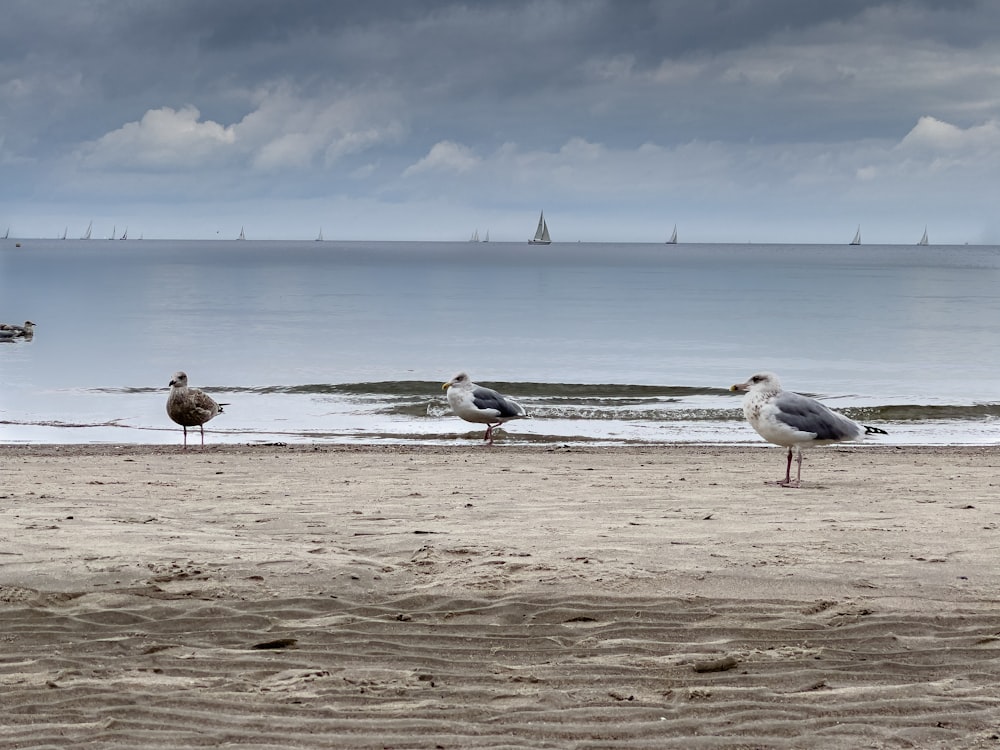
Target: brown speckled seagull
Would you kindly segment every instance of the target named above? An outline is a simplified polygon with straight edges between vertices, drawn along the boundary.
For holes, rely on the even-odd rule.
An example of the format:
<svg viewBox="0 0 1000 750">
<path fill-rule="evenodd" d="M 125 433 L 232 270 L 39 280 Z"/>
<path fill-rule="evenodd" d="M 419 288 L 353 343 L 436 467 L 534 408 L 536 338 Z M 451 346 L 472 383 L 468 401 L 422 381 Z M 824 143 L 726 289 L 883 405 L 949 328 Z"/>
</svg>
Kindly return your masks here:
<svg viewBox="0 0 1000 750">
<path fill-rule="evenodd" d="M 767 371 L 753 375 L 747 382 L 731 386 L 730 391 L 746 393 L 743 408 L 746 419 L 758 434 L 771 443 L 788 448 L 786 478 L 772 483 L 785 487 L 799 487 L 801 478 L 802 448 L 809 445 L 821 445 L 856 440 L 870 434 L 887 434 L 885 430 L 860 424 L 830 409 L 815 399 L 796 393 L 783 390 L 777 376 Z M 790 475 L 793 448 L 797 448 L 798 476 L 793 481 Z"/>
<path fill-rule="evenodd" d="M 169 417 L 184 428 L 184 448 L 187 444 L 187 428 L 198 426 L 201 432 L 201 445 L 204 446 L 204 424 L 223 411 L 222 406 L 227 404 L 220 404 L 199 389 L 188 387 L 188 377 L 184 371 L 178 371 L 173 376 L 170 382 L 170 391 L 167 401 L 166 409 Z"/>
</svg>

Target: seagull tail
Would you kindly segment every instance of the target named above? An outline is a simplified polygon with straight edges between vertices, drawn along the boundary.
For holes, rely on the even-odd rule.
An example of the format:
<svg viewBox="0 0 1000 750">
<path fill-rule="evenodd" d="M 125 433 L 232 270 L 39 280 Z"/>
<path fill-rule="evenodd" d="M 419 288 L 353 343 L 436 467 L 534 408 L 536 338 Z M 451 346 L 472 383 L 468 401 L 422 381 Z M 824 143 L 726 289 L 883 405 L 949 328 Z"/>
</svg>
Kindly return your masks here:
<svg viewBox="0 0 1000 750">
<path fill-rule="evenodd" d="M 866 425 L 863 425 L 865 431 L 864 435 L 874 434 L 878 434 L 885 435 L 889 434 L 887 431 L 879 428 Z"/>
</svg>

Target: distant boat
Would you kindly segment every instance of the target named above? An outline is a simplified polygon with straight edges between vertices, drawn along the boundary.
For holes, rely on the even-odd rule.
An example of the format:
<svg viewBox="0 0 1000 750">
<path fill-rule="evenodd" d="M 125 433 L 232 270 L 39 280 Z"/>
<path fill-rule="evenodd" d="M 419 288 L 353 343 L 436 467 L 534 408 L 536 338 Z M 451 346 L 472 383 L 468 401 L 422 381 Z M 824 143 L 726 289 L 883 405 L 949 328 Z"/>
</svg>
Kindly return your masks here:
<svg viewBox="0 0 1000 750">
<path fill-rule="evenodd" d="M 64 227 L 64 232 L 61 238 L 62 240 L 66 240 L 67 239 L 68 227 L 66 227 L 65 229 Z"/>
<path fill-rule="evenodd" d="M 241 230 L 239 235 L 238 240 L 246 240 L 245 232 L 243 227 L 241 227 Z"/>
<path fill-rule="evenodd" d="M 469 242 L 473 242 L 478 243 L 480 240 L 478 232 L 478 228 L 477 230 L 476 228 L 470 237 Z"/>
<path fill-rule="evenodd" d="M 925 246 L 929 245 L 928 235 L 926 225 L 923 234 L 919 241 L 917 243 L 918 246 Z"/>
<path fill-rule="evenodd" d="M 481 241 L 487 243 L 490 241 L 489 232 L 487 229 L 484 239 Z"/>
<path fill-rule="evenodd" d="M 678 240 L 677 239 L 677 228 L 675 224 L 674 226 L 673 231 L 670 237 L 666 242 L 666 244 L 677 244 Z"/>
<path fill-rule="evenodd" d="M 548 228 L 544 218 L 544 213 L 541 212 L 536 231 L 534 237 L 528 241 L 528 244 L 539 245 L 547 245 L 551 244 L 551 241 Z"/>
<path fill-rule="evenodd" d="M 92 228 L 92 220 L 88 225 L 85 233 L 81 239 L 87 240 L 91 240 Z"/>
<path fill-rule="evenodd" d="M 860 226 L 859 226 L 855 235 L 851 242 L 848 244 L 853 245 L 861 245 L 861 239 Z"/>
<path fill-rule="evenodd" d="M 119 239 L 122 240 L 126 240 L 127 238 L 127 226 L 126 228 L 122 235 Z"/>
<path fill-rule="evenodd" d="M 320 242 L 324 241 L 323 235 L 322 228 L 320 228 L 319 233 L 315 241 Z"/>
<path fill-rule="evenodd" d="M 3 238 L 4 240 L 9 239 L 9 227 L 8 227 Z"/>
<path fill-rule="evenodd" d="M 116 239 L 116 225 L 113 225 L 113 229 L 109 239 L 113 240 Z"/>
</svg>

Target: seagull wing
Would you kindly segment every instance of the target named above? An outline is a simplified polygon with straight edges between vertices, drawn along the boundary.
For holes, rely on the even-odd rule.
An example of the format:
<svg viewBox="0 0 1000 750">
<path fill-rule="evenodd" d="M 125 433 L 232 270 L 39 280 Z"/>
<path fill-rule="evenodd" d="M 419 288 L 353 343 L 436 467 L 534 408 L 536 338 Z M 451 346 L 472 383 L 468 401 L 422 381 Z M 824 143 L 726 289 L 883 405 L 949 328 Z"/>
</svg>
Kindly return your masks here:
<svg viewBox="0 0 1000 750">
<path fill-rule="evenodd" d="M 477 386 L 472 393 L 474 405 L 479 409 L 496 411 L 498 417 L 506 419 L 524 416 L 526 412 L 522 406 L 515 401 L 505 397 L 493 389 Z"/>
<path fill-rule="evenodd" d="M 815 441 L 836 441 L 853 440 L 861 434 L 861 430 L 855 422 L 831 410 L 816 400 L 793 392 L 784 391 L 772 401 L 773 415 L 776 420 L 798 431 L 815 434 Z"/>
</svg>

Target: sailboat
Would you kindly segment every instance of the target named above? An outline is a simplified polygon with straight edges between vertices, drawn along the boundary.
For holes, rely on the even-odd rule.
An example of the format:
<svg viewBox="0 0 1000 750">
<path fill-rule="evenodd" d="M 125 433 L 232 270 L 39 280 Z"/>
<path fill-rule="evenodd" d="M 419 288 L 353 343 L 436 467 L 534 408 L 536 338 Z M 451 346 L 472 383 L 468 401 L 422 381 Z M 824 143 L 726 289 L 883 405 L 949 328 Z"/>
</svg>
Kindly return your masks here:
<svg viewBox="0 0 1000 750">
<path fill-rule="evenodd" d="M 113 229 L 111 234 L 109 238 L 107 238 L 113 240 L 117 237 L 115 237 L 116 233 L 116 225 L 113 225 Z"/>
<path fill-rule="evenodd" d="M 324 241 L 323 235 L 322 228 L 320 228 L 319 233 L 315 241 L 320 242 Z"/>
<path fill-rule="evenodd" d="M 547 245 L 551 244 L 551 240 L 543 212 L 541 212 L 535 234 L 533 238 L 528 240 L 528 244 L 539 245 Z"/>
<path fill-rule="evenodd" d="M 861 241 L 860 224 L 854 237 L 849 244 L 852 245 L 861 245 Z"/>
<path fill-rule="evenodd" d="M 926 225 L 923 234 L 919 241 L 917 243 L 918 246 L 925 246 L 929 245 L 928 235 Z"/>
<path fill-rule="evenodd" d="M 122 235 L 119 239 L 122 240 L 126 240 L 127 238 L 127 226 L 126 228 Z"/>
<path fill-rule="evenodd" d="M 238 240 L 246 240 L 245 232 L 243 227 L 241 227 L 241 230 L 239 235 Z"/>
<path fill-rule="evenodd" d="M 88 226 L 84 234 L 81 239 L 87 240 L 91 239 L 92 229 L 92 220 L 88 225 Z"/>
<path fill-rule="evenodd" d="M 3 238 L 4 240 L 9 239 L 9 227 L 8 227 L 5 234 Z"/>
<path fill-rule="evenodd" d="M 677 228 L 675 224 L 672 233 L 670 237 L 666 242 L 666 244 L 677 244 L 678 240 L 677 239 Z"/>
<path fill-rule="evenodd" d="M 66 240 L 67 239 L 68 227 L 64 227 L 64 232 L 61 238 L 62 240 Z"/>
<path fill-rule="evenodd" d="M 477 243 L 480 241 L 479 236 L 478 229 L 475 229 L 470 238 L 469 242 L 473 242 Z"/>
<path fill-rule="evenodd" d="M 488 243 L 490 240 L 489 234 L 489 230 L 487 230 L 485 234 L 485 236 L 482 242 Z"/>
</svg>

